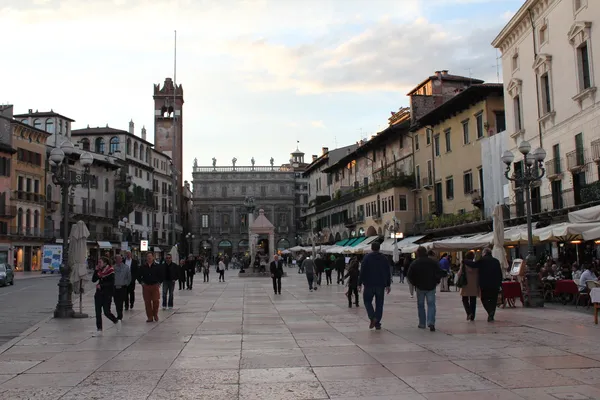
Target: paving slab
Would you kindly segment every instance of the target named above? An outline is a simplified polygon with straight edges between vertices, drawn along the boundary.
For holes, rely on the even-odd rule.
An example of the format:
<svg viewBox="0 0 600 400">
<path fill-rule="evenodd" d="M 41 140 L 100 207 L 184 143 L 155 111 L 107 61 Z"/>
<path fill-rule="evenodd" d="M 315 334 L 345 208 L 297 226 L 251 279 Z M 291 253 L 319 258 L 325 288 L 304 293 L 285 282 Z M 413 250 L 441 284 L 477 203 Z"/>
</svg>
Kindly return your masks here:
<svg viewBox="0 0 600 400">
<path fill-rule="evenodd" d="M 127 399 L 160 400 L 164 399 L 299 400 L 339 399 L 352 400 L 451 400 L 600 399 L 600 345 L 597 340 L 600 330 L 587 315 L 564 308 L 526 309 L 498 309 L 495 323 L 487 323 L 482 308 L 475 322 L 465 322 L 461 300 L 457 293 L 438 293 L 438 317 L 436 333 L 417 329 L 416 300 L 409 297 L 407 285 L 395 283 L 386 301 L 382 331 L 369 330 L 364 307 L 348 308 L 342 285 L 329 285 L 311 294 L 302 275 L 292 274 L 283 279 L 282 295 L 273 295 L 270 280 L 238 277 L 227 271 L 227 282 L 198 283 L 193 291 L 176 291 L 174 310 L 160 310 L 158 323 L 146 323 L 143 309 L 126 311 L 121 331 L 107 322 L 101 336 L 96 332 L 94 319 L 74 320 L 49 320 L 29 331 L 0 353 L 0 399 Z M 93 312 L 92 298 L 87 298 L 84 305 L 87 312 Z"/>
</svg>

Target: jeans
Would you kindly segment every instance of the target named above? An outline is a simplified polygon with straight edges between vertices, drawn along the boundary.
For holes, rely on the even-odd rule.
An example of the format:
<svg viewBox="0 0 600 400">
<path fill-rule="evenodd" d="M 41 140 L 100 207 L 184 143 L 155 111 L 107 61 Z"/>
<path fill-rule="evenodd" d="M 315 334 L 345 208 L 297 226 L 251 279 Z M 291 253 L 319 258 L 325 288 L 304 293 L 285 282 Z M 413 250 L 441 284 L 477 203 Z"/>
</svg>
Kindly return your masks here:
<svg viewBox="0 0 600 400">
<path fill-rule="evenodd" d="M 365 286 L 363 293 L 363 299 L 366 311 L 370 320 L 375 320 L 377 325 L 379 325 L 381 321 L 383 312 L 384 300 L 384 287 L 377 287 Z M 373 298 L 375 298 L 375 310 L 373 307 Z"/>
<path fill-rule="evenodd" d="M 350 307 L 352 303 L 352 296 L 354 293 L 355 301 L 355 305 L 357 306 L 359 305 L 358 298 L 358 287 L 356 286 L 350 286 L 352 287 L 348 287 L 347 298 L 348 296 L 348 303 Z"/>
<path fill-rule="evenodd" d="M 472 318 L 473 320 L 475 317 L 477 300 L 477 296 L 463 296 L 462 299 L 463 304 L 466 314 Z"/>
<path fill-rule="evenodd" d="M 404 283 L 404 274 L 401 268 L 399 271 L 399 281 L 400 283 Z"/>
<path fill-rule="evenodd" d="M 448 276 L 444 277 L 442 277 L 440 283 L 440 291 L 445 292 L 449 291 L 448 280 Z"/>
<path fill-rule="evenodd" d="M 187 288 L 191 290 L 193 285 L 193 281 L 194 275 L 191 271 L 187 271 Z"/>
<path fill-rule="evenodd" d="M 339 270 L 338 268 L 337 273 L 337 282 L 338 284 L 341 283 L 343 284 L 344 282 L 344 270 Z"/>
<path fill-rule="evenodd" d="M 135 300 L 135 290 L 136 284 L 134 280 L 127 288 L 127 295 L 125 298 L 125 308 L 126 310 L 133 309 L 134 304 Z"/>
<path fill-rule="evenodd" d="M 311 290 L 313 290 L 314 276 L 314 274 L 306 274 L 307 279 L 310 291 Z"/>
<path fill-rule="evenodd" d="M 223 281 L 224 282 L 225 282 L 224 273 L 225 271 L 224 270 L 220 270 L 219 273 L 219 282 Z"/>
<path fill-rule="evenodd" d="M 412 298 L 414 294 L 414 291 L 415 287 L 409 282 L 408 283 L 409 292 L 411 296 Z"/>
<path fill-rule="evenodd" d="M 181 276 L 178 282 L 179 282 L 179 290 L 184 290 L 185 288 L 186 282 L 185 275 L 182 279 Z"/>
<path fill-rule="evenodd" d="M 95 311 L 96 317 L 96 326 L 98 330 L 102 330 L 102 312 L 112 323 L 117 323 L 118 320 L 111 311 L 111 306 L 113 294 L 113 291 L 108 290 L 104 291 L 100 290 L 97 290 L 94 296 Z"/>
<path fill-rule="evenodd" d="M 275 277 L 277 276 L 273 277 L 272 276 L 273 287 L 275 294 L 279 293 L 280 295 L 281 291 L 281 277 Z"/>
<path fill-rule="evenodd" d="M 162 285 L 162 306 L 163 308 L 167 307 L 172 308 L 173 306 L 173 300 L 175 284 L 175 281 L 164 281 Z"/>
<path fill-rule="evenodd" d="M 417 303 L 419 323 L 419 327 L 431 326 L 435 326 L 436 310 L 436 291 L 435 289 L 427 291 L 417 289 Z M 425 309 L 425 300 L 427 303 L 427 316 Z"/>
<path fill-rule="evenodd" d="M 499 289 L 485 289 L 481 288 L 481 301 L 485 310 L 488 314 L 489 317 L 494 318 L 495 313 L 497 306 L 497 302 L 499 291 Z"/>
<path fill-rule="evenodd" d="M 331 271 L 330 269 L 325 271 L 326 277 L 326 281 L 327 285 L 332 284 L 332 269 Z"/>
<path fill-rule="evenodd" d="M 123 307 L 125 302 L 128 295 L 128 286 L 124 286 L 119 288 L 115 288 L 114 295 L 114 301 L 116 309 L 117 317 L 117 319 L 122 320 L 123 318 Z"/>
<path fill-rule="evenodd" d="M 204 282 L 209 282 L 209 271 L 207 270 L 206 269 L 203 273 Z"/>
</svg>

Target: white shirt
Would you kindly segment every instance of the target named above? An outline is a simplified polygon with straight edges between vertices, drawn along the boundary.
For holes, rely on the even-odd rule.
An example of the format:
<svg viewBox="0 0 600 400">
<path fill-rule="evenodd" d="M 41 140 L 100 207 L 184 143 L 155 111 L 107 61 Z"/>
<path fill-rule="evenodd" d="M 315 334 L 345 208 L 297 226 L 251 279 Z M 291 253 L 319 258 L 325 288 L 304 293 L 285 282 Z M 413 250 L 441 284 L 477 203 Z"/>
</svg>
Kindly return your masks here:
<svg viewBox="0 0 600 400">
<path fill-rule="evenodd" d="M 220 271 L 224 271 L 225 269 L 225 265 L 223 261 L 219 261 L 218 266 L 218 270 Z"/>
<path fill-rule="evenodd" d="M 125 262 L 125 264 L 129 267 L 131 267 L 132 259 L 126 259 Z"/>
<path fill-rule="evenodd" d="M 588 269 L 586 269 L 582 274 L 580 278 L 579 285 L 582 289 L 587 287 L 586 282 L 590 280 L 594 281 L 598 280 L 595 274 L 593 273 Z"/>
</svg>

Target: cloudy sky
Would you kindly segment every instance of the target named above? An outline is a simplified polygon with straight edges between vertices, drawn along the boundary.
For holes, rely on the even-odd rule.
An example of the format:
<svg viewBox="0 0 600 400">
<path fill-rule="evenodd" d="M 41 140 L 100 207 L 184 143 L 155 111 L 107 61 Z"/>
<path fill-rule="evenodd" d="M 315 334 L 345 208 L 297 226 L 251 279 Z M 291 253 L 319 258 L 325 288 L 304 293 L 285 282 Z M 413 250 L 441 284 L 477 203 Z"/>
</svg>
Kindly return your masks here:
<svg viewBox="0 0 600 400">
<path fill-rule="evenodd" d="M 177 82 L 184 86 L 184 174 L 190 180 L 193 159 L 197 157 L 200 165 L 209 165 L 214 156 L 222 166 L 236 156 L 239 165 L 248 165 L 252 157 L 265 166 L 272 156 L 278 164 L 287 161 L 298 140 L 308 159 L 322 148 L 347 145 L 384 129 L 391 111 L 407 105 L 406 92 L 436 70 L 448 69 L 452 73 L 497 82 L 496 52 L 489 43 L 524 0 L 0 0 L 0 25 L 5 33 L 2 69 L 4 79 L 0 102 L 14 104 L 18 113 L 28 109 L 53 110 L 76 120 L 75 128 L 106 125 L 127 130 L 130 118 L 136 123 L 136 134 L 144 124 L 153 140 L 153 85 L 173 76 L 173 38 L 177 29 Z"/>
</svg>

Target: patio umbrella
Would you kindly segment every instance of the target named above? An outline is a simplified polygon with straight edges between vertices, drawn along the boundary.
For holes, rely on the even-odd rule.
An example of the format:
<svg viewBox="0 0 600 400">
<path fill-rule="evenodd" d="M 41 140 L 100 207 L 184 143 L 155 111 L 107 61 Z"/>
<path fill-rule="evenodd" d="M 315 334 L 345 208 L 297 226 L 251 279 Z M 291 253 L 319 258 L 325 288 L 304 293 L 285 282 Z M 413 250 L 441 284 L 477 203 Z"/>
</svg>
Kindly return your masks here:
<svg viewBox="0 0 600 400">
<path fill-rule="evenodd" d="M 493 243 L 492 256 L 499 260 L 502 268 L 503 276 L 506 277 L 508 265 L 506 254 L 504 247 L 504 235 L 503 212 L 502 206 L 498 204 L 494 207 L 492 220 L 493 222 Z"/>
<path fill-rule="evenodd" d="M 87 239 L 90 234 L 86 224 L 80 220 L 76 224 L 72 225 L 69 237 L 69 246 L 68 263 L 71 271 L 70 278 L 73 285 L 73 291 L 75 294 L 79 294 L 79 316 L 83 317 L 82 308 L 82 298 L 85 288 L 85 283 L 89 280 L 88 267 L 86 260 L 87 256 Z"/>
<path fill-rule="evenodd" d="M 178 265 L 180 260 L 179 259 L 179 255 L 177 246 L 173 246 L 170 252 L 172 258 L 172 262 Z"/>
</svg>

